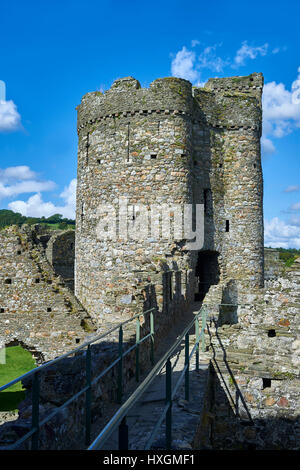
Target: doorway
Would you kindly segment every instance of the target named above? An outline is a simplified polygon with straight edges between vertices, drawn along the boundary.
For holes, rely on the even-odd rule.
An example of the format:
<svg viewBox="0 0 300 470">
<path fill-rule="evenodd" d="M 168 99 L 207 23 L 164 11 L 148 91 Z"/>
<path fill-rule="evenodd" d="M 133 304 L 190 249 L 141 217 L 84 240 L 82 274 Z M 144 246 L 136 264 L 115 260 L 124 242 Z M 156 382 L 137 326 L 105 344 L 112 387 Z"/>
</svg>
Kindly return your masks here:
<svg viewBox="0 0 300 470">
<path fill-rule="evenodd" d="M 195 301 L 201 301 L 203 300 L 211 285 L 218 285 L 220 273 L 219 268 L 218 257 L 219 253 L 214 251 L 200 251 L 198 254 L 197 264 L 196 265 L 195 274 L 197 281 L 197 285 L 195 295 Z"/>
</svg>

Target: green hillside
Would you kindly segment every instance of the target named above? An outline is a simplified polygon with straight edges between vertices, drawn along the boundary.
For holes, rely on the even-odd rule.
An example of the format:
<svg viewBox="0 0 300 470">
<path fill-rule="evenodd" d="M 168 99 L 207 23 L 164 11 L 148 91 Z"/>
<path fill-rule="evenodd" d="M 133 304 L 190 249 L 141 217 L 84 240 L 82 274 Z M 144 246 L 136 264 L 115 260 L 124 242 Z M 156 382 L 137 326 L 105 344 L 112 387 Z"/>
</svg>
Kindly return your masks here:
<svg viewBox="0 0 300 470">
<path fill-rule="evenodd" d="M 60 214 L 55 214 L 47 218 L 43 217 L 39 218 L 35 217 L 29 217 L 23 216 L 19 213 L 16 213 L 10 210 L 2 209 L 0 212 L 0 228 L 4 228 L 12 225 L 16 225 L 20 226 L 25 223 L 30 225 L 37 224 L 47 225 L 51 228 L 56 229 L 62 229 L 75 228 L 75 220 L 71 219 L 65 218 Z"/>
</svg>

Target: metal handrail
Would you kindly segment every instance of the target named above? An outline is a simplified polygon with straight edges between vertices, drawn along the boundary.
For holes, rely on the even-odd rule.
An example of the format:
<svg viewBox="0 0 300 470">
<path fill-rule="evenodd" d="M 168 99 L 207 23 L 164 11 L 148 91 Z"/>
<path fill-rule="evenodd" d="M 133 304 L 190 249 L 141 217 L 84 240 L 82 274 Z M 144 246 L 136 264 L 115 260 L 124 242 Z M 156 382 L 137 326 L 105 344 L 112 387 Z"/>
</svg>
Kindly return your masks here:
<svg viewBox="0 0 300 470">
<path fill-rule="evenodd" d="M 122 403 L 123 385 L 123 358 L 135 349 L 138 350 L 141 343 L 150 338 L 151 342 L 150 353 L 150 357 L 152 365 L 154 364 L 154 312 L 157 310 L 154 307 L 143 312 L 137 314 L 125 321 L 120 323 L 106 332 L 93 338 L 74 349 L 20 376 L 6 384 L 0 387 L 0 393 L 18 382 L 33 376 L 32 399 L 32 425 L 30 430 L 23 436 L 14 443 L 6 447 L 11 450 L 16 448 L 26 441 L 27 439 L 32 438 L 32 449 L 38 449 L 39 445 L 39 428 L 49 421 L 64 408 L 74 401 L 81 395 L 86 394 L 86 445 L 89 445 L 91 441 L 91 387 L 110 370 L 119 363 L 118 380 L 117 399 L 118 403 Z M 85 350 L 86 358 L 86 385 L 64 403 L 47 416 L 41 421 L 39 421 L 39 380 L 41 372 L 66 358 L 83 350 L 84 348 L 88 348 Z M 119 331 L 119 357 L 115 360 L 97 376 L 91 381 L 91 345 L 96 342 L 103 339 L 118 329 Z M 123 352 L 123 326 L 136 319 L 136 343 Z M 145 317 L 148 313 L 150 316 L 150 333 L 140 339 L 140 316 Z M 137 353 L 136 358 L 136 374 L 137 382 L 139 379 L 139 357 Z"/>
<path fill-rule="evenodd" d="M 13 385 L 19 381 L 29 377 L 30 376 L 40 372 L 45 368 L 49 367 L 67 357 L 74 354 L 93 343 L 102 339 L 121 327 L 132 321 L 137 318 L 151 312 L 155 310 L 155 308 L 152 308 L 144 312 L 139 313 L 129 319 L 125 321 L 120 323 L 106 332 L 100 335 L 95 337 L 70 351 L 54 359 L 49 361 L 34 369 L 16 378 L 4 385 L 0 387 L 0 392 Z"/>
<path fill-rule="evenodd" d="M 171 356 L 181 343 L 184 337 L 186 344 L 186 349 L 185 366 L 173 392 L 171 390 L 170 385 L 168 386 L 170 397 L 164 410 L 150 437 L 151 443 L 148 442 L 145 448 L 149 448 L 156 433 L 165 416 L 169 410 L 170 406 L 178 387 L 184 376 L 186 380 L 185 395 L 188 400 L 189 388 L 188 379 L 189 363 L 192 356 L 196 350 L 196 369 L 199 370 L 199 353 L 198 355 L 200 341 L 202 338 L 202 351 L 205 347 L 205 343 L 203 342 L 206 323 L 206 311 L 204 307 L 201 307 L 200 311 L 196 314 L 194 318 L 184 330 L 178 339 L 157 363 L 141 384 L 113 416 L 90 446 L 89 445 L 88 450 L 96 450 L 101 449 L 107 440 L 116 429 L 120 423 L 125 424 L 126 416 L 130 410 L 146 390 L 163 368 L 165 364 L 169 371 L 167 374 L 167 382 L 170 381 L 170 368 L 168 365 Z M 193 326 L 195 326 L 196 340 L 195 345 L 191 353 L 188 352 L 188 340 L 189 332 Z M 202 321 L 201 334 L 199 331 L 199 319 L 201 313 Z M 119 448 L 128 448 L 128 441 L 125 445 L 119 442 Z M 168 425 L 166 432 L 171 435 L 170 427 Z"/>
</svg>

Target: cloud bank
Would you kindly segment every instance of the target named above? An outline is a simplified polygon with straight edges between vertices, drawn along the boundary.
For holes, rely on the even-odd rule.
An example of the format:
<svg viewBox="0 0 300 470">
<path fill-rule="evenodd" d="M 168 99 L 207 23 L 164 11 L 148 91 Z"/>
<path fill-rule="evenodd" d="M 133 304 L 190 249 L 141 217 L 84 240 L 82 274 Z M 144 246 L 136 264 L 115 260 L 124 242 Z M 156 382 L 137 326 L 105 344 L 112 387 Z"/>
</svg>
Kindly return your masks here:
<svg viewBox="0 0 300 470">
<path fill-rule="evenodd" d="M 21 127 L 21 117 L 17 110 L 15 103 L 11 100 L 7 101 L 3 100 L 0 100 L 0 132 L 11 132 L 17 130 Z"/>
<path fill-rule="evenodd" d="M 20 200 L 14 201 L 8 204 L 8 207 L 15 212 L 18 212 L 25 216 L 40 217 L 44 216 L 47 217 L 58 213 L 67 218 L 75 219 L 76 201 L 76 179 L 72 179 L 68 186 L 65 187 L 63 191 L 59 196 L 63 201 L 63 205 L 56 205 L 51 202 L 45 202 L 39 192 L 30 197 L 25 201 Z"/>
</svg>

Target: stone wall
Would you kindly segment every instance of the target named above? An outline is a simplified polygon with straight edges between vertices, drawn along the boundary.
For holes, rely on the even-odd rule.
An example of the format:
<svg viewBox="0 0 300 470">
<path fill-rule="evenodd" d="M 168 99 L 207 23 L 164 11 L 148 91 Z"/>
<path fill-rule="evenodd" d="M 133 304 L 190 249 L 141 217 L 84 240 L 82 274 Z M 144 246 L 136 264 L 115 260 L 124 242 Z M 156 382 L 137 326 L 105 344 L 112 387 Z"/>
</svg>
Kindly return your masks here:
<svg viewBox="0 0 300 470">
<path fill-rule="evenodd" d="M 283 273 L 284 269 L 284 263 L 279 257 L 279 251 L 269 248 L 264 248 L 264 261 L 265 259 L 264 268 L 264 274 L 265 280 L 273 280 L 279 277 Z"/>
<path fill-rule="evenodd" d="M 39 361 L 52 359 L 81 343 L 88 333 L 95 330 L 93 323 L 88 314 L 64 283 L 62 278 L 56 274 L 46 258 L 43 244 L 40 239 L 42 236 L 38 229 L 24 225 L 20 228 L 14 226 L 0 231 L 0 329 L 3 342 L 7 345 L 20 344 L 28 348 L 36 356 Z"/>
<path fill-rule="evenodd" d="M 143 300 L 146 284 L 138 281 L 140 272 L 154 284 L 154 296 L 160 309 L 163 309 L 163 300 L 152 276 L 160 278 L 165 270 L 179 269 L 188 280 L 183 294 L 187 302 L 191 301 L 202 285 L 218 284 L 226 286 L 228 292 L 246 285 L 246 292 L 251 288 L 262 288 L 263 282 L 262 176 L 260 157 L 262 74 L 253 74 L 247 77 L 210 80 L 204 88 L 192 88 L 190 83 L 184 79 L 168 78 L 155 80 L 148 89 L 141 88 L 139 82 L 131 77 L 118 80 L 104 94 L 97 92 L 85 94 L 78 108 L 78 177 L 77 194 L 75 292 L 81 302 L 99 324 L 122 312 L 123 318 L 139 310 Z M 149 207 L 154 204 L 164 205 L 195 203 L 204 204 L 205 232 L 203 251 L 210 263 L 217 263 L 215 279 L 207 279 L 198 250 L 186 250 L 186 239 L 164 238 L 148 235 L 141 240 L 123 239 L 122 224 L 136 226 L 139 222 L 139 203 Z M 119 197 L 126 197 L 130 206 L 121 223 L 122 216 L 116 221 L 120 231 L 113 240 L 97 237 L 97 226 L 99 219 L 114 211 L 119 214 Z M 99 212 L 99 204 L 107 204 L 107 212 Z"/>
<path fill-rule="evenodd" d="M 264 294 L 251 305 L 241 305 L 238 310 L 238 324 L 218 324 L 218 317 L 210 326 L 212 361 L 215 371 L 214 406 L 211 423 L 213 436 L 211 442 L 212 447 L 216 449 L 299 449 L 300 425 L 299 391 L 300 379 L 300 330 L 298 317 L 300 296 L 300 263 L 295 262 L 286 272 L 284 276 L 272 281 L 267 281 Z"/>
<path fill-rule="evenodd" d="M 47 243 L 46 252 L 46 256 L 49 262 L 52 266 L 56 274 L 62 277 L 67 285 L 74 291 L 74 275 L 75 253 L 75 230 L 68 230 L 66 231 L 60 231 L 51 236 L 51 237 Z"/>
<path fill-rule="evenodd" d="M 86 385 L 86 350 L 84 349 L 46 368 L 40 375 L 40 421 L 45 418 L 56 410 L 81 389 Z M 48 449 L 55 450 L 85 448 L 85 393 L 40 428 L 39 448 L 44 450 Z M 117 397 L 119 365 L 117 364 L 99 380 L 93 384 L 91 393 L 92 401 L 92 425 L 100 420 L 105 425 L 110 417 L 117 408 Z M 23 382 L 26 392 L 26 398 L 20 405 L 17 419 L 6 423 L 0 427 L 0 449 L 9 449 L 9 445 L 13 443 L 31 429 L 32 395 L 32 381 L 28 379 Z M 171 302 L 168 289 L 166 292 L 164 313 L 154 310 L 154 351 L 155 357 L 158 346 L 167 335 L 170 329 L 181 317 L 182 296 L 175 292 Z M 119 328 L 107 335 L 103 340 L 91 344 L 91 373 L 92 381 L 119 356 Z M 123 390 L 125 395 L 128 386 L 134 379 L 136 368 L 136 352 L 134 350 L 123 358 Z M 151 341 L 149 337 L 139 348 L 140 374 L 144 373 L 151 368 L 150 354 L 151 348 Z M 136 342 L 136 321 L 134 320 L 123 327 L 123 352 L 127 351 Z M 150 314 L 146 314 L 140 317 L 141 331 L 140 335 L 141 339 L 150 333 Z M 108 330 L 117 324 L 117 318 L 112 323 L 108 323 L 97 331 L 97 335 Z M 31 449 L 31 440 L 27 440 L 19 449 Z M 144 310 L 150 307 L 146 300 Z M 98 433 L 102 429 L 98 425 Z"/>
</svg>

